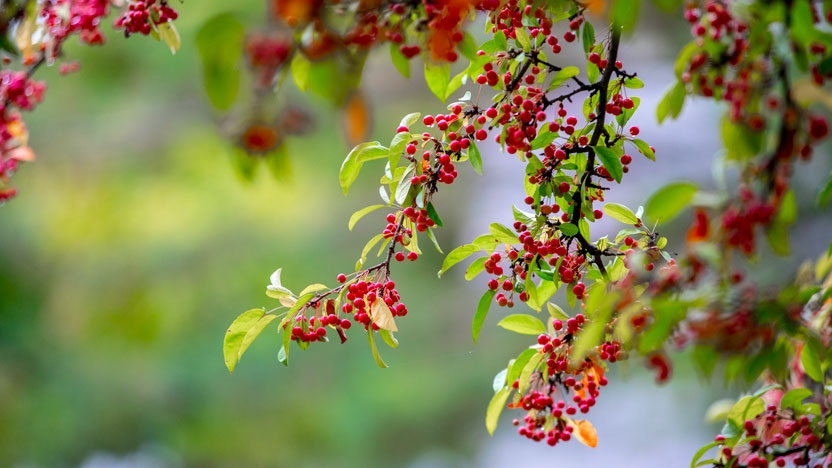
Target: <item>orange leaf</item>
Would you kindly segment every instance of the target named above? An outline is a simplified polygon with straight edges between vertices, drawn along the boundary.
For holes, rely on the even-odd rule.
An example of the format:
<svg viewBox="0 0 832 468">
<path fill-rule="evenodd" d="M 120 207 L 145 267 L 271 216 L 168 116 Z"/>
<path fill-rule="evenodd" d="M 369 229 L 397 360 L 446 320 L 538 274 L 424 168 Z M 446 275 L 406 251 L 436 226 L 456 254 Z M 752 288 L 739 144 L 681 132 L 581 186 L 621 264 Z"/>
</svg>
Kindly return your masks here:
<svg viewBox="0 0 832 468">
<path fill-rule="evenodd" d="M 710 230 L 710 223 L 706 211 L 700 208 L 695 211 L 694 223 L 687 232 L 687 242 L 692 243 L 702 241 L 708 238 Z"/>
<path fill-rule="evenodd" d="M 349 146 L 354 146 L 367 140 L 370 134 L 371 128 L 371 109 L 363 95 L 361 93 L 355 92 L 349 96 L 343 109 L 343 126 L 347 142 Z"/>
<path fill-rule="evenodd" d="M 603 13 L 607 6 L 607 0 L 585 0 L 579 2 L 593 14 L 598 15 Z"/>
<path fill-rule="evenodd" d="M 285 20 L 290 26 L 294 27 L 300 24 L 305 24 L 318 17 L 320 8 L 323 4 L 323 0 L 272 0 L 272 13 L 277 16 Z"/>
<path fill-rule="evenodd" d="M 8 151 L 8 157 L 15 160 L 20 161 L 29 162 L 35 160 L 35 155 L 31 148 L 27 146 L 21 146 Z"/>
<path fill-rule="evenodd" d="M 597 446 L 598 440 L 597 433 L 593 425 L 587 420 L 579 420 L 577 421 L 573 421 L 573 425 L 575 428 L 573 435 L 579 442 L 589 447 L 594 448 Z"/>
<path fill-rule="evenodd" d="M 6 129 L 11 136 L 15 139 L 20 146 L 26 146 L 28 143 L 28 132 L 26 126 L 23 121 L 18 119 L 9 121 L 6 125 Z"/>
</svg>

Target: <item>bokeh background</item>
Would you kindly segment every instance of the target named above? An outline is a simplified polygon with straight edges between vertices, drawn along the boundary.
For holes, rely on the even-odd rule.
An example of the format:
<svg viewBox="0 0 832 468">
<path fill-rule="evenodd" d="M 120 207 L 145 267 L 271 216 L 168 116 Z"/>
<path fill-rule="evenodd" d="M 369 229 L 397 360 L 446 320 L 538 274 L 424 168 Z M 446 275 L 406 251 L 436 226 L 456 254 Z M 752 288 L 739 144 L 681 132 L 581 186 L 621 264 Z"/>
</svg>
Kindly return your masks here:
<svg viewBox="0 0 832 468">
<path fill-rule="evenodd" d="M 363 339 L 312 346 L 304 353 L 294 352 L 288 369 L 276 361 L 279 339 L 270 327 L 249 350 L 233 376 L 227 375 L 220 346 L 227 325 L 243 310 L 273 304 L 263 293 L 271 271 L 282 266 L 286 285 L 296 290 L 313 281 L 333 284 L 336 273 L 350 270 L 364 242 L 377 230 L 383 215 L 367 217 L 352 233 L 345 229 L 350 213 L 377 200 L 375 184 L 382 168 L 369 164 L 348 198 L 341 195 L 336 173 L 348 149 L 340 135 L 337 113 L 315 97 L 293 99 L 314 115 L 314 133 L 288 141 L 292 176 L 278 182 L 264 170 L 251 182 L 243 182 L 232 169 L 233 150 L 204 97 L 194 36 L 206 19 L 232 6 L 221 0 L 178 4 L 183 47 L 175 57 L 164 46 L 142 36 L 124 40 L 111 30 L 105 48 L 68 46 L 67 54 L 81 62 L 81 72 L 61 78 L 54 69 L 38 72 L 49 84 L 46 101 L 27 120 L 38 159 L 14 176 L 21 195 L 0 209 L 0 467 L 168 468 L 183 467 L 403 467 L 602 466 L 681 467 L 714 433 L 701 417 L 710 402 L 728 393 L 718 382 L 704 383 L 680 354 L 672 383 L 659 389 L 637 361 L 620 366 L 592 415 L 601 442 L 594 451 L 575 443 L 554 449 L 515 436 L 508 410 L 494 438 L 486 436 L 483 413 L 491 395 L 491 379 L 529 341 L 493 326 L 505 311 L 493 309 L 477 346 L 470 341 L 470 323 L 483 283 L 464 283 L 461 266 L 437 279 L 442 256 L 430 251 L 421 261 L 395 267 L 399 287 L 412 313 L 400 321 L 399 350 L 380 349 L 390 368 L 377 368 Z M 639 121 L 644 137 L 657 147 L 658 163 L 637 162 L 617 200 L 637 206 L 655 188 L 676 177 L 710 179 L 710 161 L 718 150 L 718 109 L 700 102 L 687 107 L 680 121 L 656 127 L 652 109 L 671 80 L 673 54 L 687 40 L 686 25 L 677 17 L 645 8 L 638 37 L 626 49 L 626 63 L 646 81 Z M 490 221 L 510 219 L 510 203 L 521 199 L 518 164 L 486 146 L 483 178 L 464 168 L 460 186 L 443 192 L 436 203 L 447 225 L 439 237 L 447 250 L 486 230 Z M 383 53 L 371 58 L 364 88 L 375 110 L 375 137 L 386 142 L 402 115 L 414 111 L 439 113 L 444 106 L 429 95 L 414 62 L 411 82 L 400 77 Z M 232 5 L 254 28 L 263 20 L 262 0 L 238 0 Z M 829 222 L 806 224 L 798 235 L 813 239 Z M 794 261 L 778 261 L 776 268 L 794 269 Z M 798 197 L 807 202 L 813 195 L 808 187 Z M 822 172 L 800 169 L 807 178 Z"/>
</svg>

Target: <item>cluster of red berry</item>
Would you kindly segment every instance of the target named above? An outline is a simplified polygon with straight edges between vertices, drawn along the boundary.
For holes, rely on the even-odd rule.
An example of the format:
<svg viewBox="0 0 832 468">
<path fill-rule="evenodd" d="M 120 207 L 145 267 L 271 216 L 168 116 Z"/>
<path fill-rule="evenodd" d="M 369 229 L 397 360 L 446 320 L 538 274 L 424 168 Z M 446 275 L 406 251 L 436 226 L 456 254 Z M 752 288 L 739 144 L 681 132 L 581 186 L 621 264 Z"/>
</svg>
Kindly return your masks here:
<svg viewBox="0 0 832 468">
<path fill-rule="evenodd" d="M 57 59 L 60 55 L 62 45 L 67 38 L 77 34 L 81 42 L 92 45 L 104 44 L 104 37 L 101 28 L 102 20 L 109 14 L 110 0 L 48 0 L 43 3 L 39 15 L 46 27 L 48 39 L 43 42 L 44 46 L 42 52 L 48 55 L 49 61 Z"/>
<path fill-rule="evenodd" d="M 343 344 L 347 339 L 345 331 L 352 327 L 353 322 L 362 326 L 366 330 L 378 331 L 383 328 L 388 331 L 396 331 L 394 317 L 404 317 L 408 312 L 406 305 L 400 301 L 400 296 L 393 281 L 370 281 L 370 273 L 362 272 L 349 280 L 345 274 L 339 274 L 336 279 L 342 285 L 321 294 L 306 305 L 294 318 L 294 324 L 291 329 L 291 338 L 301 344 L 322 341 L 327 341 L 327 326 L 336 330 Z M 329 294 L 340 294 L 337 300 L 325 299 Z M 343 295 L 344 303 L 337 307 Z M 313 316 L 306 316 L 311 311 Z"/>
<path fill-rule="evenodd" d="M 82 43 L 93 45 L 103 44 L 104 38 L 101 28 L 102 20 L 108 15 L 111 4 L 110 0 L 47 0 L 38 3 L 35 12 L 21 10 L 16 14 L 9 15 L 17 21 L 30 21 L 38 26 L 27 33 L 27 28 L 17 27 L 16 39 L 21 45 L 21 70 L 6 69 L 0 70 L 0 202 L 4 202 L 17 195 L 17 189 L 10 185 L 10 180 L 20 161 L 28 161 L 34 159 L 34 154 L 28 146 L 28 136 L 25 125 L 20 118 L 19 111 L 30 111 L 43 100 L 46 84 L 31 78 L 36 69 L 44 64 L 52 64 L 62 56 L 62 46 L 69 37 L 76 35 Z M 144 14 L 157 23 L 176 19 L 176 12 L 168 6 L 164 0 L 148 0 L 131 3 L 125 15 L 117 20 L 116 25 L 132 32 L 132 27 L 138 27 L 138 19 Z M 61 63 L 60 72 L 64 74 L 77 70 L 78 63 Z M 13 58 L 4 55 L 2 59 L 3 67 L 13 65 Z M 124 24 L 124 18 L 129 18 L 130 24 Z M 35 20 L 26 15 L 38 15 Z"/>
<path fill-rule="evenodd" d="M 115 28 L 124 30 L 125 37 L 136 34 L 150 35 L 153 30 L 161 24 L 178 19 L 178 12 L 169 6 L 166 0 L 141 0 L 129 3 L 128 8 L 115 22 Z"/>
<path fill-rule="evenodd" d="M 520 420 L 514 420 L 513 424 L 519 427 L 518 434 L 535 441 L 544 441 L 551 446 L 571 440 L 576 426 L 587 422 L 572 420 L 578 413 L 587 414 L 596 403 L 601 388 L 608 384 L 601 361 L 614 362 L 626 358 L 619 343 L 614 340 L 606 341 L 596 347 L 593 355 L 574 363 L 571 356 L 575 335 L 589 322 L 582 313 L 565 321 L 553 318 L 552 325 L 555 334 L 542 334 L 538 336 L 536 348 L 542 356 L 543 368 L 532 373 L 527 390 L 516 398 L 508 407 L 528 411 L 523 419 L 524 425 L 520 426 Z M 512 388 L 520 390 L 519 380 L 512 383 Z"/>
<path fill-rule="evenodd" d="M 744 421 L 738 430 L 744 441 L 740 444 L 733 443 L 734 435 L 729 433 L 729 437 L 720 433 L 715 439 L 715 443 L 720 447 L 719 453 L 726 463 L 740 468 L 766 468 L 773 465 L 777 467 L 794 466 L 798 467 L 825 468 L 832 464 L 832 456 L 827 454 L 827 431 L 821 417 L 810 415 L 796 415 L 794 408 L 781 408 L 778 401 L 783 395 L 782 389 L 768 392 L 775 395 L 776 403 L 767 405 L 760 413 Z"/>
</svg>

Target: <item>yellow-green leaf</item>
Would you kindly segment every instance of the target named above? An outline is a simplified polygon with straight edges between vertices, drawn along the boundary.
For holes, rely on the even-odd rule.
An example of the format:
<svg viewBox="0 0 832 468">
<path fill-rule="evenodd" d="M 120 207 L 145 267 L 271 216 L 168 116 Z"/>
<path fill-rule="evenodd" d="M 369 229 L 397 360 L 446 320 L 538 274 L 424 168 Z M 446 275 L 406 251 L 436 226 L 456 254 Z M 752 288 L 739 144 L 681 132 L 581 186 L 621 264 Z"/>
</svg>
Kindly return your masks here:
<svg viewBox="0 0 832 468">
<path fill-rule="evenodd" d="M 258 322 L 265 314 L 265 309 L 252 309 L 243 313 L 236 318 L 228 328 L 223 341 L 223 352 L 226 366 L 231 374 L 233 371 L 239 361 L 240 353 L 246 335 Z"/>
<path fill-rule="evenodd" d="M 350 231 L 351 231 L 360 219 L 366 215 L 378 209 L 385 207 L 387 205 L 372 205 L 359 210 L 352 214 L 349 220 L 348 227 Z"/>
<path fill-rule="evenodd" d="M 606 203 L 603 208 L 603 212 L 612 218 L 625 224 L 633 225 L 638 223 L 638 218 L 629 208 L 623 205 L 615 203 Z"/>
<path fill-rule="evenodd" d="M 527 314 L 514 314 L 503 318 L 498 324 L 498 326 L 510 331 L 521 334 L 534 335 L 538 335 L 546 332 L 546 328 L 542 321 L 535 317 Z"/>
<path fill-rule="evenodd" d="M 256 322 L 254 326 L 250 328 L 243 338 L 242 343 L 238 352 L 238 361 L 240 360 L 247 349 L 265 328 L 271 322 L 278 318 L 276 315 L 270 314 L 262 317 Z"/>
<path fill-rule="evenodd" d="M 511 392 L 511 388 L 505 387 L 496 393 L 491 400 L 487 408 L 486 415 L 486 427 L 489 435 L 492 435 L 496 429 L 499 419 L 508 398 Z"/>
<path fill-rule="evenodd" d="M 697 191 L 697 186 L 691 182 L 681 181 L 668 184 L 656 191 L 647 201 L 645 211 L 646 216 L 659 224 L 664 224 L 680 213 L 683 209 L 689 205 Z"/>
<path fill-rule="evenodd" d="M 374 340 L 374 333 L 371 327 L 368 330 L 368 341 L 370 345 L 372 354 L 375 361 L 379 367 L 384 368 L 388 367 L 381 358 Z"/>
<path fill-rule="evenodd" d="M 157 25 L 161 39 L 167 44 L 172 54 L 176 54 L 181 46 L 181 39 L 175 26 L 171 20 Z"/>
</svg>

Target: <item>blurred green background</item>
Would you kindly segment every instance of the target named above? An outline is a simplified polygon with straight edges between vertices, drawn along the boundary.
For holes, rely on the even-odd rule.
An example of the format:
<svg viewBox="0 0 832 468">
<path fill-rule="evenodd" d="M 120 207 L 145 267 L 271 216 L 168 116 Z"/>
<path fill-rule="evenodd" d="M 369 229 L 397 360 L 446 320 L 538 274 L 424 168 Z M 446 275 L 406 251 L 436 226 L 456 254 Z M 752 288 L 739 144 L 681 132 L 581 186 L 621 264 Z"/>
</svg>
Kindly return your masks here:
<svg viewBox="0 0 832 468">
<path fill-rule="evenodd" d="M 570 453 L 582 460 L 591 451 L 581 446 L 552 450 L 515 437 L 506 419 L 495 439 L 487 439 L 483 422 L 493 376 L 529 342 L 493 326 L 504 311 L 492 312 L 476 347 L 470 341 L 470 321 L 483 284 L 465 284 L 459 266 L 440 281 L 436 276 L 442 256 L 428 251 L 422 261 L 395 266 L 394 275 L 411 314 L 400 321 L 399 350 L 380 349 L 390 369 L 378 369 L 360 333 L 344 344 L 313 345 L 306 353 L 294 352 L 288 369 L 276 362 L 279 339 L 271 326 L 247 353 L 232 378 L 225 368 L 220 347 L 225 329 L 237 314 L 252 307 L 275 305 L 263 294 L 271 271 L 282 266 L 284 284 L 296 290 L 314 281 L 333 284 L 336 273 L 350 271 L 363 244 L 378 228 L 384 214 L 377 212 L 347 232 L 350 213 L 377 200 L 375 184 L 382 166 L 368 165 L 348 198 L 341 194 L 336 171 L 347 151 L 333 110 L 314 98 L 293 98 L 314 115 L 314 134 L 288 141 L 293 176 L 278 183 L 264 169 L 252 183 L 243 183 L 233 170 L 233 149 L 218 131 L 217 120 L 203 94 L 194 36 L 206 19 L 230 7 L 227 1 L 205 0 L 178 5 L 183 48 L 173 57 L 165 46 L 142 36 L 124 40 L 111 30 L 105 48 L 67 46 L 67 56 L 81 62 L 81 72 L 61 78 L 53 68 L 38 73 L 50 85 L 43 105 L 26 117 L 38 160 L 22 167 L 14 179 L 21 195 L 0 209 L 0 467 L 227 467 L 506 466 L 524 458 L 524 466 L 549 466 L 552 458 Z M 619 437 L 635 424 L 657 441 L 668 434 L 666 426 L 644 424 L 641 418 L 665 417 L 683 437 L 695 436 L 682 448 L 664 441 L 665 452 L 629 451 L 640 466 L 680 466 L 708 437 L 699 418 L 708 400 L 683 367 L 670 390 L 654 390 L 649 375 L 602 400 L 594 416 L 624 414 L 618 424 L 597 422 L 605 463 L 613 463 L 634 446 Z M 383 53 L 371 59 L 372 74 L 365 86 L 375 110 L 376 138 L 387 141 L 402 115 L 417 109 L 429 114 L 443 110 L 416 73 L 411 83 L 398 76 Z M 445 190 L 436 205 L 447 222 L 486 211 L 506 201 L 478 197 L 499 172 L 492 166 L 491 181 Z M 439 237 L 446 250 L 487 228 L 485 218 L 479 228 L 448 222 Z M 242 0 L 232 4 L 256 27 L 263 15 L 263 0 Z"/>
<path fill-rule="evenodd" d="M 0 211 L 0 466 L 76 466 L 97 451 L 125 454 L 149 447 L 186 466 L 379 466 L 392 456 L 403 462 L 427 450 L 471 450 L 483 430 L 482 413 L 489 398 L 490 378 L 518 346 L 494 349 L 485 342 L 473 352 L 468 325 L 473 300 L 457 293 L 460 276 L 436 279 L 441 257 L 430 253 L 424 261 L 398 266 L 400 289 L 412 312 L 401 321 L 400 350 L 381 349 L 390 369 L 378 369 L 360 333 L 342 346 L 336 342 L 295 353 L 288 369 L 275 360 L 280 340 L 271 327 L 249 351 L 232 378 L 225 369 L 220 348 L 224 331 L 234 317 L 247 308 L 274 305 L 264 294 L 269 274 L 279 266 L 284 268 L 284 283 L 296 290 L 313 281 L 333 284 L 336 273 L 351 270 L 359 251 L 382 217 L 367 218 L 351 233 L 345 228 L 351 212 L 378 199 L 371 188 L 343 197 L 336 172 L 347 150 L 330 109 L 314 100 L 306 101 L 315 116 L 315 134 L 289 141 L 294 178 L 278 183 L 264 170 L 253 183 L 243 183 L 233 172 L 230 144 L 221 137 L 202 92 L 194 36 L 205 19 L 229 6 L 218 0 L 179 5 L 183 49 L 173 57 L 165 46 L 145 37 L 122 38 L 110 30 L 106 47 L 92 48 L 70 44 L 66 55 L 81 62 L 81 72 L 61 78 L 53 68 L 39 73 L 49 86 L 44 104 L 27 119 L 38 161 L 22 168 L 14 179 L 22 194 Z M 384 136 L 420 95 L 379 107 L 376 121 Z M 257 22 L 266 2 L 251 0 L 234 4 Z M 368 167 L 366 181 L 372 182 L 380 168 Z"/>
</svg>

